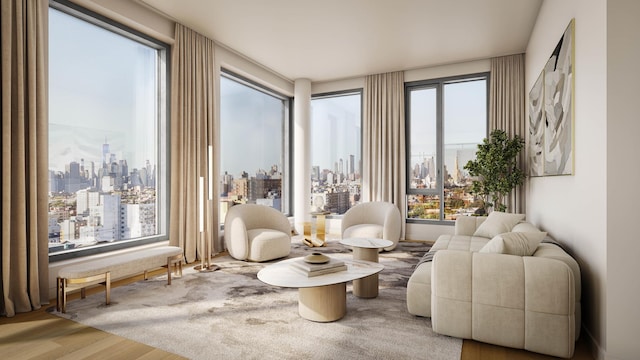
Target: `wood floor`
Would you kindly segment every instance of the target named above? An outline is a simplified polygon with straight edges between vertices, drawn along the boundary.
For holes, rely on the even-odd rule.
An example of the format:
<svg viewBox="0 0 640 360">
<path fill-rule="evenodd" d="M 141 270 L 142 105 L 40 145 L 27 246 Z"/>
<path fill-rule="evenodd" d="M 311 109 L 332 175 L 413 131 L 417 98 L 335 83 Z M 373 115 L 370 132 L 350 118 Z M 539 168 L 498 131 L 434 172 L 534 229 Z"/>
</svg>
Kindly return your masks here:
<svg viewBox="0 0 640 360">
<path fill-rule="evenodd" d="M 125 359 L 184 359 L 183 357 L 89 327 L 51 314 L 46 311 L 56 304 L 54 299 L 53 303 L 34 312 L 19 314 L 12 318 L 0 317 L 0 356 L 3 360 L 14 359 Z M 461 360 L 541 360 L 555 358 L 521 350 L 517 350 L 466 340 L 463 344 Z M 593 360 L 586 341 L 579 339 L 573 359 L 584 360 Z M 143 280 L 141 275 L 132 278 L 116 282 L 111 286 L 116 287 L 135 281 Z M 88 294 L 103 291 L 99 288 L 87 290 Z M 79 299 L 79 294 L 71 294 L 69 300 Z M 159 270 L 150 275 L 161 275 L 166 270 Z"/>
</svg>

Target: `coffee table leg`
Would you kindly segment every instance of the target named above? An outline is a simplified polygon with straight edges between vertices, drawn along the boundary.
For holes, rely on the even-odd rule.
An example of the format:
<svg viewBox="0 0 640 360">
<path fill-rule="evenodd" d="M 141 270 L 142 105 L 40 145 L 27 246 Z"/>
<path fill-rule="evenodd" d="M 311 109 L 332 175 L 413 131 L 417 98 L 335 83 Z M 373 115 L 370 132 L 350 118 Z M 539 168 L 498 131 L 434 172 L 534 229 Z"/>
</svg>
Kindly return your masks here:
<svg viewBox="0 0 640 360">
<path fill-rule="evenodd" d="M 363 298 L 374 298 L 378 296 L 378 288 L 379 280 L 378 273 L 364 278 L 353 281 L 353 294 L 358 297 Z M 378 249 L 372 248 L 365 248 L 353 247 L 353 258 L 356 260 L 364 260 L 379 263 Z"/>
<path fill-rule="evenodd" d="M 378 273 L 364 278 L 358 279 L 353 281 L 353 294 L 358 297 L 363 298 L 374 298 L 378 296 L 378 288 L 379 280 Z"/>
<path fill-rule="evenodd" d="M 332 284 L 334 285 L 304 288 L 299 288 L 299 312 L 300 316 L 311 321 L 322 322 L 329 322 L 338 320 L 346 314 L 346 283 Z"/>
</svg>

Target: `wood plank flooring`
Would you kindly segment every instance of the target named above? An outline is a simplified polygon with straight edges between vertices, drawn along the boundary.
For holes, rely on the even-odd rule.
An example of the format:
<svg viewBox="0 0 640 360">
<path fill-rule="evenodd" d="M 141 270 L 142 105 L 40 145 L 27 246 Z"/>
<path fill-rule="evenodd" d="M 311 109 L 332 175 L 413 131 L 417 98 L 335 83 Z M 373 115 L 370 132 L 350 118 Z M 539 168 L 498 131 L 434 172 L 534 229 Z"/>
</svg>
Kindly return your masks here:
<svg viewBox="0 0 640 360">
<path fill-rule="evenodd" d="M 162 350 L 99 330 L 48 313 L 47 309 L 55 305 L 55 299 L 50 304 L 36 311 L 16 315 L 14 318 L 0 317 L 0 356 L 3 360 L 16 359 L 124 359 L 146 359 L 176 360 L 185 358 Z M 465 340 L 463 344 L 461 360 L 546 360 L 555 358 L 526 351 L 507 348 L 473 341 Z M 580 338 L 573 359 L 580 360 L 593 360 L 587 342 Z M 114 287 L 142 280 L 142 275 L 112 283 Z M 100 287 L 88 289 L 88 294 L 104 291 Z M 79 293 L 70 294 L 69 300 L 73 301 L 79 298 Z M 163 274 L 165 270 L 158 270 L 151 273 L 150 276 Z"/>
<path fill-rule="evenodd" d="M 65 319 L 49 313 L 46 309 L 55 308 L 55 298 L 49 304 L 36 311 L 19 314 L 12 318 L 0 317 L 0 356 L 3 360 L 14 359 L 98 359 L 107 359 L 176 360 L 185 358 L 162 350 Z M 142 280 L 144 276 L 140 275 L 113 283 L 114 287 Z M 87 295 L 103 291 L 102 286 L 87 289 Z M 70 301 L 79 299 L 79 291 L 68 296 Z M 166 270 L 161 269 L 150 273 L 151 276 L 164 274 Z"/>
</svg>

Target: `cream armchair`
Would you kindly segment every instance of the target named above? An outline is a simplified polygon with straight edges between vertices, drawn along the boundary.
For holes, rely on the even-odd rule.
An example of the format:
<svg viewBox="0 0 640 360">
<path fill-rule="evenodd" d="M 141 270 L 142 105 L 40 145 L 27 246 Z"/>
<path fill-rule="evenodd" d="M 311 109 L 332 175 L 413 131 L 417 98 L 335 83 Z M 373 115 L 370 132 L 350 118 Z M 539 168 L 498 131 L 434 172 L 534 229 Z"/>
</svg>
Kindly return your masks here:
<svg viewBox="0 0 640 360">
<path fill-rule="evenodd" d="M 401 234 L 401 217 L 399 209 L 393 204 L 388 202 L 367 202 L 358 204 L 348 210 L 343 216 L 341 226 L 341 234 L 343 239 L 356 237 L 363 238 L 376 238 L 389 240 L 393 242 L 393 245 L 383 249 L 388 251 L 393 250 L 398 244 Z"/>
<path fill-rule="evenodd" d="M 230 255 L 235 259 L 261 262 L 284 257 L 290 254 L 291 248 L 291 226 L 286 216 L 276 209 L 264 205 L 248 204 L 239 204 L 231 207 L 227 213 L 225 220 L 224 238 L 226 247 Z"/>
</svg>

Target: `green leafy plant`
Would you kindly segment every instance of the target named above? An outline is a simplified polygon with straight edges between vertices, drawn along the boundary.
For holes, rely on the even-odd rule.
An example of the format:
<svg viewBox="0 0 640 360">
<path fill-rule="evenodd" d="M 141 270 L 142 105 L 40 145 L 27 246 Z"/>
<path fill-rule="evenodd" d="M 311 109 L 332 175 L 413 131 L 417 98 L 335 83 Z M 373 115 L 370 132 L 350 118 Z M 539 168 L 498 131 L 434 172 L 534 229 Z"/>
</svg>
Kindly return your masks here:
<svg viewBox="0 0 640 360">
<path fill-rule="evenodd" d="M 464 167 L 472 177 L 476 177 L 472 184 L 471 193 L 483 198 L 485 214 L 488 208 L 500 211 L 506 211 L 505 197 L 517 186 L 522 184 L 525 178 L 525 173 L 519 168 L 517 158 L 525 143 L 523 138 L 517 135 L 511 140 L 503 130 L 493 130 L 488 138 L 483 139 L 483 144 L 479 144 L 475 160 L 470 160 Z"/>
</svg>

